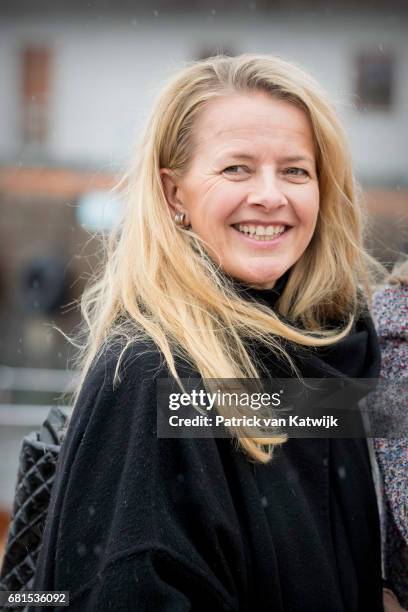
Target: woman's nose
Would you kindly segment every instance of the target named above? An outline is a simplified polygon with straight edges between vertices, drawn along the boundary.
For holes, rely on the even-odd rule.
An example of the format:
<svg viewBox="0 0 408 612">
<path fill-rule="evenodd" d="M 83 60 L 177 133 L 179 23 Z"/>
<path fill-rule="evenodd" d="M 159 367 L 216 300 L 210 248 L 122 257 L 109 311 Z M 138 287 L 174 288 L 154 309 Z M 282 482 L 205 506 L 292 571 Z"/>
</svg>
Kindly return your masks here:
<svg viewBox="0 0 408 612">
<path fill-rule="evenodd" d="M 252 183 L 252 188 L 247 198 L 248 204 L 258 204 L 270 208 L 274 208 L 286 205 L 288 201 L 277 176 L 275 172 L 271 170 L 265 170 L 256 177 Z"/>
</svg>

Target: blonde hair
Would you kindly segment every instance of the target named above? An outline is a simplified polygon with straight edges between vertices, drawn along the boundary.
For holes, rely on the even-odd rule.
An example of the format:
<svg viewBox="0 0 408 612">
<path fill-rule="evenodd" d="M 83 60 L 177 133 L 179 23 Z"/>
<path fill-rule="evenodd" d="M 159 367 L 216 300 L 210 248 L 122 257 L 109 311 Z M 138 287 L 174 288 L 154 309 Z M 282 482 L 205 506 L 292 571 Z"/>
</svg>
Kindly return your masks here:
<svg viewBox="0 0 408 612">
<path fill-rule="evenodd" d="M 364 293 L 370 295 L 370 259 L 363 247 L 363 224 L 361 204 L 356 192 L 345 136 L 329 101 L 319 85 L 299 67 L 280 58 L 257 55 L 242 55 L 237 57 L 218 56 L 189 64 L 165 88 L 157 101 L 147 126 L 137 159 L 125 176 L 126 208 L 121 224 L 111 236 L 107 245 L 105 259 L 99 275 L 82 296 L 82 310 L 87 329 L 87 337 L 78 358 L 84 380 L 88 368 L 106 343 L 117 337 L 124 340 L 123 352 L 136 340 L 150 338 L 160 350 L 172 375 L 181 383 L 175 366 L 175 357 L 180 356 L 194 367 L 203 379 L 259 378 L 262 367 L 247 347 L 255 341 L 286 358 L 295 372 L 294 364 L 282 345 L 281 339 L 306 346 L 324 346 L 334 343 L 349 333 Z M 165 199 L 159 169 L 166 167 L 181 175 L 186 171 L 193 153 L 192 130 L 208 101 L 233 93 L 263 91 L 280 100 L 285 100 L 304 110 L 309 118 L 314 135 L 320 194 L 320 210 L 315 234 L 304 254 L 291 270 L 287 284 L 276 306 L 276 313 L 261 304 L 251 303 L 239 296 L 223 274 L 220 265 L 210 259 L 204 242 L 190 229 L 180 229 L 175 224 Z M 274 446 L 285 440 L 279 435 L 270 438 L 234 436 L 251 459 L 263 462 L 269 461 Z M 329 329 L 329 322 L 338 322 L 338 329 Z M 280 319 L 279 314 L 290 320 L 292 325 Z"/>
</svg>

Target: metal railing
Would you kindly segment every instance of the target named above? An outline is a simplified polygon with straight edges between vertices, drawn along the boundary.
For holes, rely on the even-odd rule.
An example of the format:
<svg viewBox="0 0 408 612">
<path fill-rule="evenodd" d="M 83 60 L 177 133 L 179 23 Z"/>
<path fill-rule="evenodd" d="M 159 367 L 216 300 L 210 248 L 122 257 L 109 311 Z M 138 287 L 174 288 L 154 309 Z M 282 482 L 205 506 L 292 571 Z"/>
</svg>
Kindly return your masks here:
<svg viewBox="0 0 408 612">
<path fill-rule="evenodd" d="M 28 393 L 30 398 L 36 394 L 56 394 L 60 395 L 74 391 L 78 375 L 77 372 L 67 370 L 32 368 L 20 368 L 1 365 L 0 370 L 0 427 L 12 426 L 23 427 L 37 426 L 43 422 L 53 404 L 40 401 L 36 403 L 30 400 L 29 403 L 15 400 L 16 393 L 24 395 Z"/>
</svg>

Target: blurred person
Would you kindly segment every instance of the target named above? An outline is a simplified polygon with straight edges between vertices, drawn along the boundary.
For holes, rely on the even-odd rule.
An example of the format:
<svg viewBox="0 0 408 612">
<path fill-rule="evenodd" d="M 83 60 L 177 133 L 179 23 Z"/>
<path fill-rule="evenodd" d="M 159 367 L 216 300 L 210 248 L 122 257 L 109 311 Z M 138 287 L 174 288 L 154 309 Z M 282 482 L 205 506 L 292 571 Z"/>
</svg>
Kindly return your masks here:
<svg viewBox="0 0 408 612">
<path fill-rule="evenodd" d="M 373 312 L 379 340 L 382 357 L 380 376 L 385 382 L 386 398 L 380 392 L 369 397 L 371 412 L 378 422 L 379 429 L 390 432 L 388 438 L 374 438 L 374 446 L 380 471 L 384 506 L 382 515 L 384 550 L 384 567 L 387 580 L 406 608 L 408 604 L 408 439 L 397 432 L 406 431 L 407 415 L 407 397 L 400 385 L 403 379 L 408 379 L 408 260 L 396 265 L 385 285 L 375 292 L 373 300 Z M 388 421 L 392 422 L 388 430 Z"/>
<path fill-rule="evenodd" d="M 235 58 L 220 56 L 193 63 L 181 71 L 164 89 L 153 110 L 138 157 L 127 178 L 127 207 L 121 224 L 109 243 L 105 267 L 83 296 L 83 315 L 89 329 L 81 359 L 82 380 L 58 465 L 34 586 L 38 590 L 69 590 L 71 610 L 247 610 L 356 612 L 400 608 L 395 597 L 382 589 L 380 527 L 367 444 L 365 439 L 287 439 L 283 437 L 240 436 L 232 429 L 228 438 L 158 438 L 157 433 L 157 379 L 165 376 L 181 383 L 181 378 L 240 379 L 267 377 L 336 378 L 376 378 L 380 367 L 378 341 L 368 308 L 373 274 L 372 260 L 362 246 L 362 216 L 344 133 L 327 96 L 315 80 L 296 65 L 275 57 L 243 55 Z"/>
</svg>

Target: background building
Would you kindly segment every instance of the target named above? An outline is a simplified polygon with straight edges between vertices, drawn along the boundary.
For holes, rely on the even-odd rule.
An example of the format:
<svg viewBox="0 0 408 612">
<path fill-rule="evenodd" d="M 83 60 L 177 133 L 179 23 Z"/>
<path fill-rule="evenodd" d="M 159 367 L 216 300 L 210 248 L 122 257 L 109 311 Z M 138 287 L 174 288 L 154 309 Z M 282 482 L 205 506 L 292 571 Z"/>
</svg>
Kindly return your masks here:
<svg viewBox="0 0 408 612">
<path fill-rule="evenodd" d="M 220 52 L 234 54 L 249 52 L 276 54 L 302 65 L 328 90 L 346 127 L 357 177 L 365 190 L 374 230 L 368 244 L 380 258 L 392 262 L 407 247 L 408 177 L 408 4 L 401 2 L 360 2 L 357 9 L 351 2 L 235 1 L 176 1 L 134 2 L 98 0 L 87 3 L 72 0 L 68 3 L 44 1 L 3 0 L 0 9 L 0 208 L 0 453 L 0 503 L 8 510 L 13 492 L 17 451 L 22 434 L 41 420 L 46 408 L 28 409 L 34 404 L 48 405 L 57 394 L 56 374 L 48 369 L 66 369 L 68 344 L 53 328 L 53 324 L 70 334 L 80 319 L 71 302 L 78 297 L 97 257 L 98 245 L 86 229 L 107 229 L 120 204 L 109 191 L 125 165 L 140 135 L 153 101 L 164 82 L 187 61 Z M 43 389 L 38 389 L 39 371 L 33 368 L 46 368 Z"/>
</svg>

